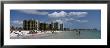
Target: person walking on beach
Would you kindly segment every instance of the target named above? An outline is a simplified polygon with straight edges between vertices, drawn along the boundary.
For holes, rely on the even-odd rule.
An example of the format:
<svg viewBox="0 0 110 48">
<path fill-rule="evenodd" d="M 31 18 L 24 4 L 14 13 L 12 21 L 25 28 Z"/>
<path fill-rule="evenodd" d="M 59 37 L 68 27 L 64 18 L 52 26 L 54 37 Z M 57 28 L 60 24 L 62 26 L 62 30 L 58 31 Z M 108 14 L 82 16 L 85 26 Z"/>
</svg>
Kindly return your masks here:
<svg viewBox="0 0 110 48">
<path fill-rule="evenodd" d="M 81 37 L 80 36 L 80 32 L 81 31 L 77 30 L 76 31 L 77 38 Z"/>
<path fill-rule="evenodd" d="M 79 33 L 79 37 L 80 35 L 80 30 L 78 31 Z"/>
<path fill-rule="evenodd" d="M 80 36 L 80 30 L 76 30 L 78 36 L 79 34 Z"/>
<path fill-rule="evenodd" d="M 79 33 L 80 36 L 80 30 L 78 31 Z"/>
</svg>

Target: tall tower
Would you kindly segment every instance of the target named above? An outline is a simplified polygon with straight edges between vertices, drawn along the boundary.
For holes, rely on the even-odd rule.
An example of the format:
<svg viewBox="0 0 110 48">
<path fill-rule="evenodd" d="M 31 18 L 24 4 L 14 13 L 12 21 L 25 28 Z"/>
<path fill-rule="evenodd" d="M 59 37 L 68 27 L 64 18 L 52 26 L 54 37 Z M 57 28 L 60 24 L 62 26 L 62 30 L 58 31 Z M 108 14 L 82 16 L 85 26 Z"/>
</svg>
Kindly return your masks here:
<svg viewBox="0 0 110 48">
<path fill-rule="evenodd" d="M 58 30 L 58 22 L 55 22 L 54 25 L 54 29 L 57 30 Z"/>
<path fill-rule="evenodd" d="M 37 30 L 38 30 L 38 25 L 39 27 L 38 22 L 37 20 L 37 22 L 33 19 L 29 20 L 24 20 L 23 23 L 23 29 L 26 30 L 34 30 L 32 29 Z"/>
<path fill-rule="evenodd" d="M 35 26 L 36 30 L 39 30 L 39 21 L 37 19 L 36 22 Z"/>
<path fill-rule="evenodd" d="M 28 30 L 28 22 L 29 21 L 25 20 L 23 22 L 23 28 L 24 30 Z"/>
<path fill-rule="evenodd" d="M 60 30 L 63 31 L 63 24 L 60 24 Z"/>
</svg>

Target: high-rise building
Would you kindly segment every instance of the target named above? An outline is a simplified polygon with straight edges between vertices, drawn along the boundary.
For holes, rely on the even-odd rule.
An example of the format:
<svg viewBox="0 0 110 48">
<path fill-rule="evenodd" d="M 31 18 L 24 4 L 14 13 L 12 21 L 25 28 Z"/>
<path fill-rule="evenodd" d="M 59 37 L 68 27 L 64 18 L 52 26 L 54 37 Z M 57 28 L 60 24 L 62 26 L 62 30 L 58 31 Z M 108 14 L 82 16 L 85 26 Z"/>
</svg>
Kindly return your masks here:
<svg viewBox="0 0 110 48">
<path fill-rule="evenodd" d="M 60 30 L 64 31 L 63 30 L 63 24 L 60 24 Z"/>
<path fill-rule="evenodd" d="M 52 30 L 53 27 L 52 24 L 49 24 L 49 28 L 48 26 L 49 30 Z"/>
<path fill-rule="evenodd" d="M 45 25 L 46 30 L 49 30 L 49 24 L 47 22 Z"/>
<path fill-rule="evenodd" d="M 59 24 L 58 22 L 54 22 L 48 23 L 40 22 L 37 20 L 32 20 L 34 19 L 30 20 L 24 20 L 23 23 L 23 29 L 26 30 L 34 30 L 32 29 L 37 30 L 63 30 L 63 24 Z"/>
<path fill-rule="evenodd" d="M 49 30 L 49 24 L 45 23 L 39 23 L 39 30 Z"/>
<path fill-rule="evenodd" d="M 32 19 L 33 20 L 24 20 L 23 23 L 23 29 L 26 30 L 34 30 L 32 29 L 37 30 L 38 30 L 38 21 L 36 21 Z"/>
<path fill-rule="evenodd" d="M 54 26 L 54 30 L 58 30 L 58 22 L 55 22 L 53 26 Z"/>
</svg>

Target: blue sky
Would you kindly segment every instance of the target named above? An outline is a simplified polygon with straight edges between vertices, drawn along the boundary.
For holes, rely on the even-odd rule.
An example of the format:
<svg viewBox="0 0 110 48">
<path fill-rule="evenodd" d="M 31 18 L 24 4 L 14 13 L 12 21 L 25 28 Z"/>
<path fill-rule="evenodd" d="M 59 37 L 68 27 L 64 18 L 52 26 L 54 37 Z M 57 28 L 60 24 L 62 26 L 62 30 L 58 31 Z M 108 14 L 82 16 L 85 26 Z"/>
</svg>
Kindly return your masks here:
<svg viewBox="0 0 110 48">
<path fill-rule="evenodd" d="M 16 27 L 22 27 L 22 23 L 24 23 L 21 21 L 26 20 L 33 19 L 38 20 L 42 22 L 49 22 L 47 23 L 52 22 L 57 22 L 65 24 L 64 25 L 64 27 L 71 28 L 76 28 L 74 29 L 79 28 L 88 29 L 95 28 L 100 29 L 101 27 L 101 10 L 38 10 L 30 9 L 32 10 L 26 9 L 22 9 L 24 10 L 10 10 L 10 22 L 11 20 L 10 24 Z"/>
</svg>

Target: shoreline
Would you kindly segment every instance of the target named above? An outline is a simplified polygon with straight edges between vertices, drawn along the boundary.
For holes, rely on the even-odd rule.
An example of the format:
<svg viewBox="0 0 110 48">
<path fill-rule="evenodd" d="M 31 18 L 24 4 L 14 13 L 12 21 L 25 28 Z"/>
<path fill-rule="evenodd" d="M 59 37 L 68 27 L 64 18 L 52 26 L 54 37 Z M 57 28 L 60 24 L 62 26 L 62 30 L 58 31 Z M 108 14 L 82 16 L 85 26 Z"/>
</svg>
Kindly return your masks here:
<svg viewBox="0 0 110 48">
<path fill-rule="evenodd" d="M 10 34 L 10 39 L 55 39 L 60 38 L 58 39 L 62 38 L 60 39 L 64 38 L 62 39 L 69 39 L 67 38 L 73 39 L 71 38 L 75 39 L 76 38 L 77 39 L 81 38 L 79 39 L 85 38 L 89 38 L 87 39 L 92 38 L 100 38 L 100 33 L 98 37 L 97 35 L 92 37 L 91 38 L 92 34 L 91 36 L 92 31 L 91 33 L 89 32 L 88 31 L 86 35 L 86 32 L 82 32 L 81 34 L 76 33 L 78 32 L 72 31 L 73 32 L 69 31 L 70 32 L 62 31 L 54 31 L 56 32 L 52 34 L 52 32 L 51 31 L 43 32 L 38 31 L 38 33 L 32 34 L 26 34 L 30 31 L 22 31 L 20 32 L 24 32 L 24 34 L 20 36 L 17 36 L 17 34 L 12 34 L 14 33 Z M 79 36 L 80 34 L 80 38 Z M 19 31 L 18 30 L 18 32 L 19 32 Z M 89 34 L 88 35 L 88 33 L 89 33 Z M 96 34 L 96 33 L 95 32 L 95 34 Z M 77 38 L 77 37 L 78 37 L 79 38 Z"/>
</svg>

